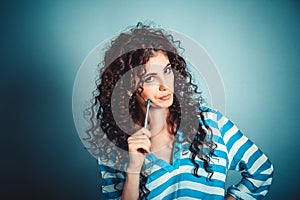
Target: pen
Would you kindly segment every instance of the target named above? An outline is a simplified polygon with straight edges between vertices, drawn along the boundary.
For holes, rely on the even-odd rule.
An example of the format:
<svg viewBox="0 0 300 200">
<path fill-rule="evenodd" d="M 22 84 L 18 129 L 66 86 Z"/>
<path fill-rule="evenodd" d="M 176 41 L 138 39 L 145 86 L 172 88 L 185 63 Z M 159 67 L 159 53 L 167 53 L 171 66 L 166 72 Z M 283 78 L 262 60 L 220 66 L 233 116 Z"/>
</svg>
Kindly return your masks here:
<svg viewBox="0 0 300 200">
<path fill-rule="evenodd" d="M 146 128 L 147 127 L 148 119 L 150 104 L 150 99 L 148 99 L 147 102 L 146 112 L 144 124 L 144 128 Z"/>
<path fill-rule="evenodd" d="M 144 128 L 146 128 L 147 127 L 148 119 L 150 104 L 150 99 L 148 99 L 147 102 L 146 111 L 144 123 Z M 139 148 L 138 151 L 145 154 L 145 153 L 149 153 L 149 152 L 142 148 Z"/>
</svg>

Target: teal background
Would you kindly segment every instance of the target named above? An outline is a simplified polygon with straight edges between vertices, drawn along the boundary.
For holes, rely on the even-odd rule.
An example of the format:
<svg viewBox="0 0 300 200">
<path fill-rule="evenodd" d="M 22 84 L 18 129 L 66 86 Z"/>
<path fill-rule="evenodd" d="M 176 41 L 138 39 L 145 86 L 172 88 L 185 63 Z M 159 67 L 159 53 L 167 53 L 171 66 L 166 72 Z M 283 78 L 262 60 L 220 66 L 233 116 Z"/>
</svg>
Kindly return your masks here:
<svg viewBox="0 0 300 200">
<path fill-rule="evenodd" d="M 1 197 L 35 199 L 100 199 L 100 177 L 96 161 L 84 148 L 77 134 L 72 116 L 72 90 L 77 71 L 84 59 L 95 46 L 105 39 L 116 35 L 130 25 L 134 25 L 139 21 L 152 21 L 159 25 L 188 35 L 204 47 L 218 68 L 223 80 L 227 99 L 226 104 L 226 115 L 237 124 L 246 135 L 250 138 L 269 156 L 275 167 L 274 181 L 269 194 L 265 199 L 295 199 L 299 188 L 299 110 L 300 34 L 299 14 L 300 6 L 297 1 L 143 1 L 114 1 L 0 1 L 1 38 L 0 42 L 1 68 L 1 153 Z"/>
</svg>

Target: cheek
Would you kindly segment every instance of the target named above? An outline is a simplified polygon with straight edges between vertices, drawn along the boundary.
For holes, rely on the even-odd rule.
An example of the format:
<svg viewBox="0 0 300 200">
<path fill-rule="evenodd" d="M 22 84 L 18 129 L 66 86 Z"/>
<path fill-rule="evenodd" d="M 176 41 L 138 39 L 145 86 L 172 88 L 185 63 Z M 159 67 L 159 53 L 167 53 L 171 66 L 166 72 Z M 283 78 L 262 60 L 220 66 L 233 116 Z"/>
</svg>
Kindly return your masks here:
<svg viewBox="0 0 300 200">
<path fill-rule="evenodd" d="M 174 77 L 170 77 L 168 80 L 168 81 L 167 85 L 172 92 L 174 92 Z"/>
<path fill-rule="evenodd" d="M 158 86 L 157 84 L 154 84 L 150 85 L 144 86 L 144 91 L 143 89 L 142 96 L 145 98 L 150 98 L 150 99 L 154 97 L 157 90 Z"/>
</svg>

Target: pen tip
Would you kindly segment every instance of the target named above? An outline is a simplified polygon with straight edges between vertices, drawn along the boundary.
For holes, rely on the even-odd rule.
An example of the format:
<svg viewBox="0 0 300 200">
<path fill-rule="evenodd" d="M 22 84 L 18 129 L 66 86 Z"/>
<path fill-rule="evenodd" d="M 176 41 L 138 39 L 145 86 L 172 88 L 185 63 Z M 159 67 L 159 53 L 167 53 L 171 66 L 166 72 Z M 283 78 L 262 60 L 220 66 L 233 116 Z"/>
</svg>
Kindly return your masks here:
<svg viewBox="0 0 300 200">
<path fill-rule="evenodd" d="M 148 99 L 147 102 L 147 104 L 150 104 L 150 99 Z"/>
</svg>

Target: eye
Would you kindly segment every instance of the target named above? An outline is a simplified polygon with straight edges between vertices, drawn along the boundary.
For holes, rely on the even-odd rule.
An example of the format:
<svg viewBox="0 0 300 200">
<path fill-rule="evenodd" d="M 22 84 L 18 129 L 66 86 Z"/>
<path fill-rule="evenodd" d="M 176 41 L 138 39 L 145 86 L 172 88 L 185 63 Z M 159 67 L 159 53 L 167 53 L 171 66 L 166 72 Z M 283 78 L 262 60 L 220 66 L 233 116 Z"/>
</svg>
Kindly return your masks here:
<svg viewBox="0 0 300 200">
<path fill-rule="evenodd" d="M 164 69 L 164 73 L 166 74 L 170 74 L 172 71 L 171 67 L 168 67 Z"/>
<path fill-rule="evenodd" d="M 145 83 L 149 83 L 153 81 L 154 79 L 154 77 L 152 76 L 148 76 L 144 81 Z"/>
</svg>

